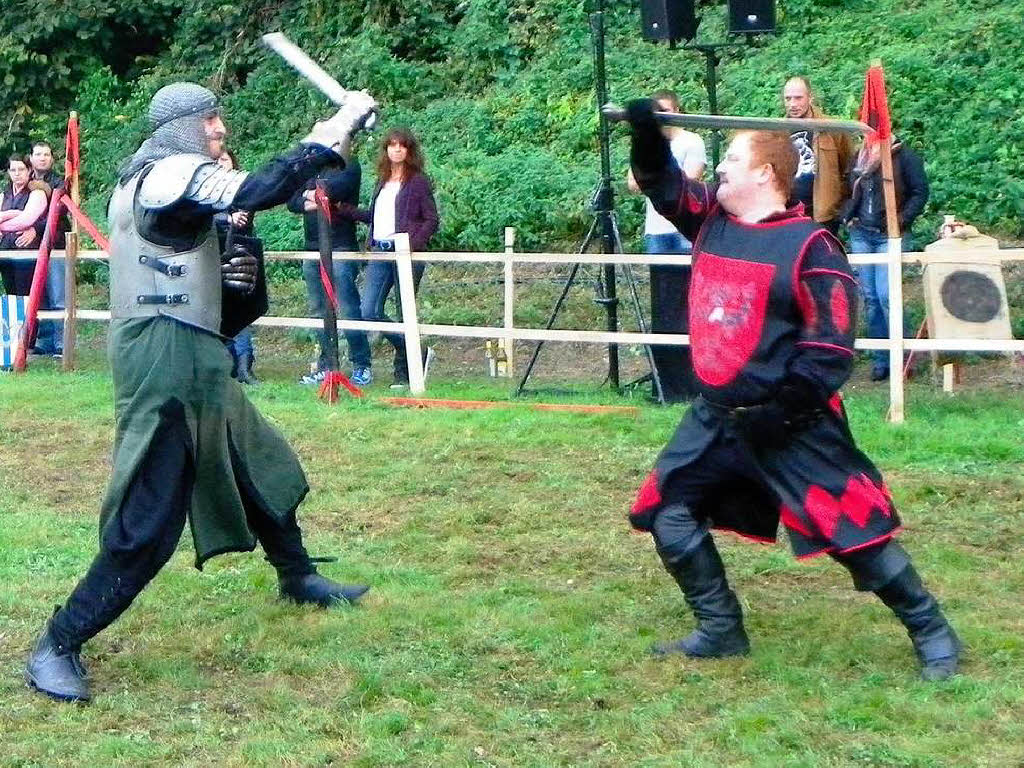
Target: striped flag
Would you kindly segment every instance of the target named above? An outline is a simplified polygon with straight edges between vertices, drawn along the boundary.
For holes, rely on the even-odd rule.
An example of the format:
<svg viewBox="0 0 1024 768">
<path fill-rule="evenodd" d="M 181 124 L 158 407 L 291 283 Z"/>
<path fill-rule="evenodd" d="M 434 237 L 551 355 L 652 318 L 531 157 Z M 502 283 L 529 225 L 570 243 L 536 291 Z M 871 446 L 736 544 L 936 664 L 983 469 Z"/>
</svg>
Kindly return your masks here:
<svg viewBox="0 0 1024 768">
<path fill-rule="evenodd" d="M 0 295 L 0 369 L 9 370 L 13 368 L 16 354 L 21 336 L 21 329 L 25 321 L 27 297 L 14 295 Z"/>
</svg>

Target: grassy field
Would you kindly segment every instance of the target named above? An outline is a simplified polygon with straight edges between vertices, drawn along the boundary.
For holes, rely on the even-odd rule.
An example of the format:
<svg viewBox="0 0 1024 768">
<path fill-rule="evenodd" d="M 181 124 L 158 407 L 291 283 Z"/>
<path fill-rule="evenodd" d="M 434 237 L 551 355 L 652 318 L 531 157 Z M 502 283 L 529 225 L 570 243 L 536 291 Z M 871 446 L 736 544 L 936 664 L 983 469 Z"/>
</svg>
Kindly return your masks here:
<svg viewBox="0 0 1024 768">
<path fill-rule="evenodd" d="M 508 410 L 476 412 L 394 410 L 371 398 L 327 408 L 279 375 L 255 390 L 252 398 L 294 443 L 314 487 L 299 516 L 313 554 L 340 556 L 325 574 L 374 584 L 362 608 L 323 612 L 277 602 L 273 571 L 255 554 L 222 557 L 195 572 L 188 541 L 126 616 L 85 647 L 96 699 L 89 707 L 60 705 L 26 691 L 20 677 L 27 649 L 46 616 L 81 576 L 95 549 L 97 509 L 106 477 L 113 423 L 109 378 L 98 364 L 81 374 L 61 375 L 42 363 L 23 376 L 0 375 L 0 764 L 7 766 L 313 766 L 1024 766 L 1024 567 L 1024 396 L 1014 387 L 944 399 L 922 383 L 910 389 L 910 422 L 899 429 L 883 424 L 884 391 L 861 384 L 847 393 L 854 431 L 887 475 L 906 523 L 905 544 L 968 646 L 963 675 L 942 685 L 920 683 L 908 639 L 880 602 L 851 590 L 846 574 L 826 558 L 797 564 L 783 545 L 766 547 L 720 536 L 724 559 L 747 613 L 753 654 L 741 660 L 656 662 L 647 656 L 650 643 L 687 633 L 693 623 L 646 537 L 631 535 L 623 516 L 636 487 L 684 410 L 643 407 L 638 418 Z M 507 389 L 467 377 L 431 388 L 433 395 L 507 397 Z M 622 402 L 595 394 L 587 402 Z"/>
</svg>

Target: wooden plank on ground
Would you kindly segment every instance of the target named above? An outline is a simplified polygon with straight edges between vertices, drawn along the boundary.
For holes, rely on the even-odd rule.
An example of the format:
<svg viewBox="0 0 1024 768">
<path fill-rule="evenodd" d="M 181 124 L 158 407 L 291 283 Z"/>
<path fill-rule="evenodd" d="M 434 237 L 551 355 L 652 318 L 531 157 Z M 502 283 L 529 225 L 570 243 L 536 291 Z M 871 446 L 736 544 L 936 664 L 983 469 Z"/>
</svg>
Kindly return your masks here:
<svg viewBox="0 0 1024 768">
<path fill-rule="evenodd" d="M 610 414 L 637 417 L 641 409 L 634 406 L 613 406 L 586 404 L 530 403 L 469 400 L 456 400 L 429 398 L 401 397 L 382 397 L 377 401 L 395 407 L 437 408 L 459 410 L 475 410 L 509 408 L 522 408 L 541 411 L 556 411 L 591 414 Z"/>
</svg>

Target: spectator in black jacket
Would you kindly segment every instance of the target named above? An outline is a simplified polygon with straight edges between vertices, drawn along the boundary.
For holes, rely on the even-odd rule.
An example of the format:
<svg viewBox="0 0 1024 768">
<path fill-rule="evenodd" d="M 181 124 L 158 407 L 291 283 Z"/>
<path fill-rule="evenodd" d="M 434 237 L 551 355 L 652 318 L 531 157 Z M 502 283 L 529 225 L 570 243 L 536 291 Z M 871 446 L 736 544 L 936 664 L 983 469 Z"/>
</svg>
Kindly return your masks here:
<svg viewBox="0 0 1024 768">
<path fill-rule="evenodd" d="M 339 204 L 358 205 L 362 168 L 354 158 L 343 169 L 327 168 L 292 197 L 288 204 L 289 211 L 303 214 L 305 251 L 318 251 L 320 246 L 317 208 L 314 198 L 316 183 L 321 181 L 333 207 Z M 361 320 L 360 297 L 356 283 L 359 262 L 337 259 L 334 263 L 333 285 L 339 305 L 339 317 L 352 320 Z M 370 346 L 366 332 L 345 329 L 349 358 L 352 366 L 351 381 L 358 386 L 367 386 L 372 382 Z M 318 261 L 303 261 L 302 268 L 311 315 L 315 317 L 323 317 L 327 300 L 321 280 Z M 335 251 L 358 251 L 354 221 L 332 214 L 331 221 L 331 248 Z M 327 366 L 326 339 L 321 329 L 316 334 L 319 342 L 320 352 L 316 371 L 301 378 L 303 384 L 316 384 L 322 381 Z"/>
<path fill-rule="evenodd" d="M 7 175 L 10 181 L 0 192 L 0 212 L 13 211 L 25 211 L 32 195 L 30 169 L 27 157 L 19 154 L 11 154 L 8 160 Z M 25 258 L 0 259 L 0 274 L 2 274 L 5 292 L 9 294 L 27 296 L 31 286 L 36 258 L 35 253 L 26 253 Z M 27 229 L 7 231 L 7 226 L 0 235 L 0 251 L 11 250 L 33 250 L 38 241 L 33 224 L 26 224 Z M 45 210 L 40 210 L 40 215 L 45 216 Z M 38 191 L 35 196 L 39 199 Z"/>
<path fill-rule="evenodd" d="M 841 217 L 850 232 L 850 253 L 886 253 L 888 235 L 879 146 L 876 141 L 861 149 L 851 175 L 851 197 L 843 206 Z M 920 155 L 893 137 L 893 169 L 898 223 L 903 236 L 903 251 L 911 250 L 910 230 L 914 221 L 923 210 L 929 195 L 928 181 Z M 864 300 L 868 338 L 888 338 L 889 320 L 888 268 L 886 264 L 859 265 L 858 276 Z M 877 350 L 873 353 L 872 381 L 886 380 L 889 375 L 889 355 L 887 350 Z"/>
<path fill-rule="evenodd" d="M 234 338 L 227 340 L 226 345 L 232 357 L 232 367 L 231 376 L 244 384 L 257 384 L 258 380 L 252 370 L 256 360 L 252 326 L 242 329 Z M 224 210 L 214 214 L 214 222 L 223 251 L 229 229 L 233 228 L 235 234 L 246 236 L 254 236 L 254 218 L 255 212 L 242 210 Z M 231 149 L 223 148 L 217 159 L 218 165 L 227 170 L 240 170 L 237 157 Z"/>
</svg>

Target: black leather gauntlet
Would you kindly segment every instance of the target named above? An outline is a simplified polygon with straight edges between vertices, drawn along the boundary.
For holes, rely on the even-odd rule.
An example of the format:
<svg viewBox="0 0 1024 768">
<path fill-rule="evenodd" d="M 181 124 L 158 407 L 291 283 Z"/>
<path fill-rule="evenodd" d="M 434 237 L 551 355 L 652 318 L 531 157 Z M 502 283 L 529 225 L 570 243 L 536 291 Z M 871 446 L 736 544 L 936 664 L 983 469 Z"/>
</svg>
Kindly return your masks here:
<svg viewBox="0 0 1024 768">
<path fill-rule="evenodd" d="M 258 260 L 242 243 L 234 243 L 228 251 L 222 254 L 221 261 L 222 284 L 227 289 L 246 294 L 251 293 L 256 285 L 258 270 Z"/>
</svg>

